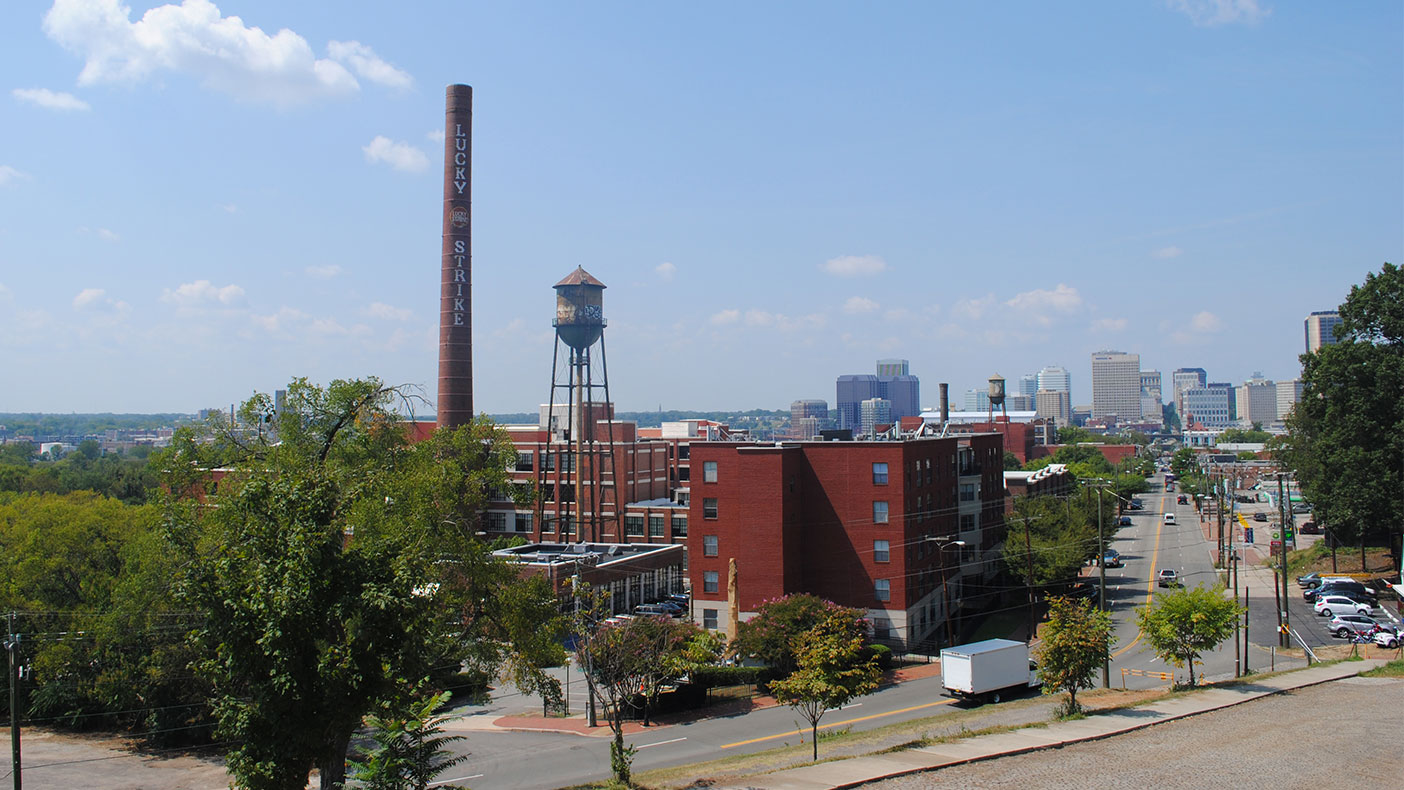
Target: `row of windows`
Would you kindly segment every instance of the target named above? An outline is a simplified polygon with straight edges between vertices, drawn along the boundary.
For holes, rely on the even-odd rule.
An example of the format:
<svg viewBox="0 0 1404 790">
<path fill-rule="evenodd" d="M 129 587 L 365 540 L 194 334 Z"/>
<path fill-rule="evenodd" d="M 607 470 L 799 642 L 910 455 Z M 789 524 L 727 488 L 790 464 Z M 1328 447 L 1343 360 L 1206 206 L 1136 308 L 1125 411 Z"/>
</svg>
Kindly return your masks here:
<svg viewBox="0 0 1404 790">
<path fill-rule="evenodd" d="M 488 531 L 503 532 L 507 531 L 508 513 L 491 511 L 486 514 L 486 527 Z M 647 518 L 648 538 L 665 538 L 665 516 L 658 514 L 650 514 Z M 625 533 L 629 536 L 644 536 L 645 517 L 641 515 L 625 515 Z M 513 518 L 513 531 L 520 533 L 532 532 L 533 513 L 514 513 Z M 675 537 L 686 537 L 688 530 L 687 517 L 675 515 L 670 519 L 672 532 Z M 561 516 L 561 525 L 566 531 L 570 531 L 570 516 Z M 551 528 L 548 523 L 547 530 Z"/>
<path fill-rule="evenodd" d="M 719 594 L 719 571 L 703 571 L 703 593 L 710 594 Z M 891 600 L 891 582 L 887 579 L 878 579 L 874 581 L 874 597 L 881 602 L 887 602 Z M 704 627 L 714 629 L 716 624 L 708 625 L 706 621 L 706 610 L 704 610 Z"/>
</svg>

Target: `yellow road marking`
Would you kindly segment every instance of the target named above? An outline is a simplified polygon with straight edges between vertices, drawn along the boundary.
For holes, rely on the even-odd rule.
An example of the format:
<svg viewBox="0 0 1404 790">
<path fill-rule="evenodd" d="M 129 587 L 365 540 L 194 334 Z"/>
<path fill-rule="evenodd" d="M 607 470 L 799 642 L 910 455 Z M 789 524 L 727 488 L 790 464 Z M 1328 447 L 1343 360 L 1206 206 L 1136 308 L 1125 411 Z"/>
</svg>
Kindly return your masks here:
<svg viewBox="0 0 1404 790">
<path fill-rule="evenodd" d="M 1163 514 L 1168 503 L 1168 497 L 1162 493 L 1161 507 L 1162 517 L 1158 520 L 1154 546 L 1150 567 L 1151 575 L 1147 582 L 1147 589 L 1145 605 L 1149 606 L 1154 594 L 1154 587 L 1156 580 L 1158 554 L 1164 522 Z M 1132 649 L 1139 641 L 1142 635 L 1138 629 L 1136 637 L 1124 647 L 1110 654 L 1112 658 L 1119 657 Z"/>
<path fill-rule="evenodd" d="M 934 702 L 899 709 L 888 712 L 868 715 L 821 725 L 816 729 L 825 729 L 883 717 L 931 707 L 953 704 L 956 699 L 945 699 Z M 760 737 L 723 745 L 718 748 L 725 749 L 796 735 L 796 732 L 785 732 L 779 734 Z"/>
</svg>

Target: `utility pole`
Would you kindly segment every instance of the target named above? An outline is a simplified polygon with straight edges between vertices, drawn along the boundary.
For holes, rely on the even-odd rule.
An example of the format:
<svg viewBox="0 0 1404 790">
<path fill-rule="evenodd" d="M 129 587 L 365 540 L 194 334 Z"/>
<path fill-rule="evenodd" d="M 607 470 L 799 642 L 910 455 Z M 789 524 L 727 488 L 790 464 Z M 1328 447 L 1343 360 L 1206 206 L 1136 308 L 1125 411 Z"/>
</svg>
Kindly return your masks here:
<svg viewBox="0 0 1404 790">
<path fill-rule="evenodd" d="M 1249 666 L 1249 625 L 1250 621 L 1249 614 L 1250 588 L 1245 585 L 1243 607 L 1244 605 L 1243 622 L 1243 673 L 1246 675 L 1250 671 Z"/>
<path fill-rule="evenodd" d="M 1099 598 L 1099 609 L 1103 612 L 1107 612 L 1106 597 L 1105 556 L 1106 552 L 1103 527 L 1102 491 L 1106 484 L 1106 480 L 1097 480 L 1097 495 L 1098 509 L 1097 514 L 1098 536 Z M 1110 688 L 1110 658 L 1108 657 L 1104 660 L 1103 673 L 1103 682 L 1104 688 Z"/>
<path fill-rule="evenodd" d="M 8 634 L 5 644 L 8 656 L 9 684 L 9 701 L 10 731 L 12 751 L 13 790 L 22 790 L 21 736 L 19 712 L 19 679 L 20 667 L 19 656 L 20 636 L 14 632 L 14 611 L 8 615 Z"/>
<path fill-rule="evenodd" d="M 1280 516 L 1279 532 L 1281 551 L 1281 596 L 1282 606 L 1281 613 L 1284 629 L 1284 647 L 1290 646 L 1290 614 L 1288 610 L 1289 592 L 1287 586 L 1288 579 L 1287 562 L 1287 522 L 1285 516 Z M 1279 508 L 1280 512 L 1284 509 L 1283 490 L 1283 483 L 1284 473 L 1278 472 Z"/>
<path fill-rule="evenodd" d="M 1026 642 L 1031 644 L 1036 634 L 1034 582 L 1034 569 L 1032 555 L 1030 534 L 1031 528 L 1029 515 L 1025 514 L 1024 519 L 1027 568 L 1028 592 L 1028 634 Z"/>
</svg>

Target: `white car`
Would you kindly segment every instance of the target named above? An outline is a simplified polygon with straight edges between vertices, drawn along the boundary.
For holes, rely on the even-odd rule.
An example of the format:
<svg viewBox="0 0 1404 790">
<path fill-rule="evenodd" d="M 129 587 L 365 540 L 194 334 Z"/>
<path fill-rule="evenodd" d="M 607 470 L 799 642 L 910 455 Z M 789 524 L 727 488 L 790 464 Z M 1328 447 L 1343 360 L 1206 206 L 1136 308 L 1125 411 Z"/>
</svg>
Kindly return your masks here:
<svg viewBox="0 0 1404 790">
<path fill-rule="evenodd" d="M 1167 512 L 1163 514 L 1163 523 L 1169 525 L 1176 524 L 1176 518 L 1174 512 Z"/>
<path fill-rule="evenodd" d="M 1384 630 L 1376 632 L 1374 639 L 1375 644 L 1388 649 L 1394 649 L 1399 646 L 1400 640 L 1398 635 Z"/>
<path fill-rule="evenodd" d="M 1359 603 L 1349 598 L 1338 596 L 1327 595 L 1318 597 L 1314 605 L 1314 610 L 1317 615 L 1330 618 L 1334 614 L 1356 613 L 1361 614 L 1369 614 L 1373 608 L 1367 604 Z"/>
</svg>

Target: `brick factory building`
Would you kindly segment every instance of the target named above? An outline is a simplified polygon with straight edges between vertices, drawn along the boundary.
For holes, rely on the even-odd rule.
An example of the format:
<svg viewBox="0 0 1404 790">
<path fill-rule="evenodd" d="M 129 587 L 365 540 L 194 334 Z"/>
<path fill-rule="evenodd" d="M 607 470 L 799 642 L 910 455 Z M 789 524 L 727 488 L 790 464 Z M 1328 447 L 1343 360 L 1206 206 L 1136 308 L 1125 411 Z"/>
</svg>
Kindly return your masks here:
<svg viewBox="0 0 1404 790">
<path fill-rule="evenodd" d="M 1004 530 L 1003 436 L 994 433 L 900 438 L 887 441 L 849 441 L 748 444 L 713 442 L 693 444 L 688 540 L 694 616 L 703 627 L 728 631 L 728 577 L 730 561 L 736 561 L 739 620 L 752 616 L 762 602 L 790 593 L 810 593 L 867 611 L 877 639 L 906 650 L 933 650 L 959 633 L 958 625 L 948 625 L 948 611 L 957 622 L 963 611 L 987 604 L 998 569 Z"/>
</svg>

